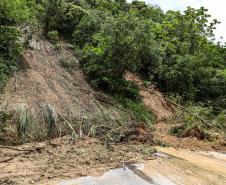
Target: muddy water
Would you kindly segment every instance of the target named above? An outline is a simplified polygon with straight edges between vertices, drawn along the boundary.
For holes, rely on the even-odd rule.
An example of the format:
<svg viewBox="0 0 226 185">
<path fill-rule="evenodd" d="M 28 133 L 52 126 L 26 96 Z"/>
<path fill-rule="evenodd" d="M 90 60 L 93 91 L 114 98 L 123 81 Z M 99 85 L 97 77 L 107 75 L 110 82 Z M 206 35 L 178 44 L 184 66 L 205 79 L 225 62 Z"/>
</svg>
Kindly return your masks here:
<svg viewBox="0 0 226 185">
<path fill-rule="evenodd" d="M 197 152 L 186 150 L 177 150 L 173 148 L 158 148 L 159 152 L 155 154 L 157 159 L 148 161 L 143 164 L 128 165 L 127 167 L 123 168 L 114 169 L 109 171 L 98 177 L 84 177 L 61 182 L 57 185 L 226 185 L 226 154 L 222 153 L 214 152 Z"/>
</svg>

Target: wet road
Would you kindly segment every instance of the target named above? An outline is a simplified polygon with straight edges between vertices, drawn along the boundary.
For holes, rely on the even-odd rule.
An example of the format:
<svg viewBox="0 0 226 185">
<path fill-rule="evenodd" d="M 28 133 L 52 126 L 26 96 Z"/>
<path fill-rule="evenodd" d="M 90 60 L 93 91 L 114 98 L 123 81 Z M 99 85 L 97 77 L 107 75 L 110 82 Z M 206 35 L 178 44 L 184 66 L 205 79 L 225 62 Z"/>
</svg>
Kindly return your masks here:
<svg viewBox="0 0 226 185">
<path fill-rule="evenodd" d="M 157 159 L 149 161 L 143 164 L 128 165 L 127 167 L 123 168 L 114 169 L 109 171 L 98 177 L 83 177 L 76 179 L 69 180 L 60 182 L 58 185 L 192 185 L 226 185 L 226 154 L 222 153 L 214 152 L 196 152 L 185 150 L 177 150 L 173 148 L 158 148 L 159 153 L 155 153 Z"/>
</svg>

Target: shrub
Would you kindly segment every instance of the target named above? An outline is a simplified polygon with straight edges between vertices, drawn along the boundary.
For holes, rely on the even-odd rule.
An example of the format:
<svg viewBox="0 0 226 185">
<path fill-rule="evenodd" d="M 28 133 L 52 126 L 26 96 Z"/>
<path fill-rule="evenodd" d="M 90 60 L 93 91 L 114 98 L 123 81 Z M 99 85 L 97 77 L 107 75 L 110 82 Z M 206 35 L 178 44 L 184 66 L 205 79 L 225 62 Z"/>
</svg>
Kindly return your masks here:
<svg viewBox="0 0 226 185">
<path fill-rule="evenodd" d="M 54 49 L 59 52 L 61 52 L 61 50 L 62 48 L 60 43 L 56 43 L 55 45 L 54 43 Z"/>
<path fill-rule="evenodd" d="M 222 111 L 217 117 L 215 121 L 216 126 L 221 129 L 226 131 L 226 111 Z"/>
<path fill-rule="evenodd" d="M 148 125 L 150 129 L 153 129 L 154 117 L 154 116 L 146 107 L 141 100 L 137 99 L 138 100 L 132 100 L 123 96 L 117 95 L 113 95 L 116 100 L 117 101 L 123 105 L 125 109 L 126 109 L 132 113 L 133 116 L 134 114 L 135 119 Z"/>
<path fill-rule="evenodd" d="M 60 58 L 59 62 L 62 67 L 72 70 L 73 69 L 77 69 L 79 67 L 79 63 L 75 57 L 74 59 L 68 58 L 63 57 L 61 58 Z"/>
<path fill-rule="evenodd" d="M 226 131 L 225 118 L 225 114 L 224 112 L 222 113 L 218 116 L 214 115 L 212 107 L 206 107 L 194 105 L 190 104 L 190 105 L 186 107 L 191 113 L 187 112 L 188 111 L 181 110 L 176 114 L 175 119 L 170 121 L 176 124 L 176 126 L 172 127 L 170 131 L 170 133 L 179 137 L 195 137 L 199 139 L 206 139 L 210 140 L 214 138 L 219 136 L 221 134 Z M 221 128 L 221 132 L 219 132 L 220 130 Z"/>
<path fill-rule="evenodd" d="M 113 17 L 107 17 L 103 23 L 100 32 L 94 35 L 92 43 L 87 45 L 83 48 L 84 52 L 84 56 L 82 62 L 83 69 L 93 85 L 96 87 L 101 88 L 108 91 L 115 92 L 119 92 L 126 89 L 124 80 L 123 76 L 126 70 L 131 71 L 138 71 L 142 66 L 142 62 L 147 56 L 150 65 L 158 63 L 161 59 L 160 55 L 161 51 L 161 47 L 158 43 L 154 41 L 154 36 L 151 29 L 152 27 L 152 21 L 145 21 L 138 19 L 138 18 L 128 14 L 122 14 L 115 18 Z"/>
<path fill-rule="evenodd" d="M 16 60 L 22 52 L 23 48 L 22 42 L 20 40 L 21 35 L 19 30 L 16 27 L 12 26 L 0 26 L 0 53 L 1 57 L 6 58 L 12 60 Z"/>
<path fill-rule="evenodd" d="M 50 41 L 57 42 L 59 41 L 59 35 L 57 31 L 49 31 L 47 34 L 47 35 L 50 40 Z"/>
<path fill-rule="evenodd" d="M 79 22 L 86 13 L 82 8 L 78 6 L 73 3 L 66 2 L 61 0 L 48 0 L 50 1 L 46 1 L 45 5 L 46 9 L 45 15 L 43 20 L 45 25 L 44 24 L 45 31 L 46 33 L 51 30 L 56 30 L 60 33 L 62 34 L 71 36 L 75 28 L 78 24 Z"/>
<path fill-rule="evenodd" d="M 23 49 L 23 45 L 21 41 L 20 42 L 20 37 L 21 35 L 19 31 L 16 27 L 12 26 L 0 26 L 0 91 L 2 91 L 4 87 L 6 82 L 9 77 L 14 71 L 18 69 L 20 57 L 20 55 Z"/>
<path fill-rule="evenodd" d="M 45 120 L 48 126 L 48 137 L 51 137 L 55 135 L 56 129 L 57 118 L 57 114 L 51 105 L 47 104 L 46 104 L 44 108 L 44 110 Z"/>
</svg>

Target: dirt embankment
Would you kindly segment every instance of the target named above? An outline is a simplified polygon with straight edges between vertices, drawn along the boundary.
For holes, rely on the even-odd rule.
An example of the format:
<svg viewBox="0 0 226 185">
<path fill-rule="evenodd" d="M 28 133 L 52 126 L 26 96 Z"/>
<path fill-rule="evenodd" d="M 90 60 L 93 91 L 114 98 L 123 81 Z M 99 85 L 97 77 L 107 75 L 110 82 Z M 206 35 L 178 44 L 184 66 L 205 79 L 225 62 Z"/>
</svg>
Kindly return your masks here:
<svg viewBox="0 0 226 185">
<path fill-rule="evenodd" d="M 119 108 L 105 101 L 99 101 L 102 97 L 103 93 L 98 93 L 93 91 L 86 81 L 82 71 L 77 60 L 73 55 L 71 50 L 66 43 L 62 42 L 60 51 L 56 51 L 55 47 L 45 39 L 35 37 L 30 43 L 29 48 L 23 53 L 24 63 L 24 69 L 12 77 L 8 83 L 3 94 L 0 96 L 0 113 L 5 119 L 0 121 L 4 122 L 3 127 L 0 127 L 0 143 L 5 144 L 17 144 L 22 142 L 37 141 L 49 138 L 62 136 L 66 134 L 72 134 L 73 128 L 78 134 L 81 130 L 87 135 L 103 135 L 112 130 L 117 134 L 120 134 L 119 127 L 128 128 L 131 122 L 127 113 Z"/>
</svg>

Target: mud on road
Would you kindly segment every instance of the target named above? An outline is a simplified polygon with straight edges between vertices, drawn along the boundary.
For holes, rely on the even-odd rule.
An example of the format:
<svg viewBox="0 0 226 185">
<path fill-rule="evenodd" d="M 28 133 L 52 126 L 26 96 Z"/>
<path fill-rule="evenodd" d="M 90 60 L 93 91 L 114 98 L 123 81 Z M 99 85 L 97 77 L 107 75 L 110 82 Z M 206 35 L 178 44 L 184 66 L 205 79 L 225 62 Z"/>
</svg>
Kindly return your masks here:
<svg viewBox="0 0 226 185">
<path fill-rule="evenodd" d="M 0 167 L 1 171 L 0 176 L 0 185 L 12 184 L 11 185 L 41 184 L 45 185 L 49 184 L 53 184 L 60 179 L 68 179 L 90 175 L 100 175 L 104 172 L 110 169 L 120 167 L 126 164 L 152 159 L 153 149 L 152 147 L 136 144 L 132 144 L 128 143 L 124 144 L 112 145 L 107 143 L 103 143 L 96 139 L 88 138 L 77 140 L 73 140 L 69 137 L 63 137 L 40 143 L 31 143 L 15 147 L 3 148 L 5 146 L 0 147 Z"/>
<path fill-rule="evenodd" d="M 122 182 L 130 182 L 132 177 L 141 182 L 147 179 L 152 179 L 152 184 L 166 184 L 170 182 L 170 184 L 183 184 L 188 185 L 192 184 L 209 185 L 213 184 L 220 185 L 226 184 L 226 155 L 222 153 L 202 151 L 193 151 L 186 149 L 178 149 L 166 147 L 156 147 L 156 149 L 148 145 L 130 143 L 122 144 L 112 144 L 104 143 L 96 139 L 88 138 L 77 140 L 73 140 L 69 137 L 63 137 L 44 142 L 36 143 L 31 143 L 15 147 L 7 147 L 1 146 L 0 151 L 0 185 L 27 185 L 31 184 L 44 185 L 52 185 L 65 184 L 70 185 L 75 184 L 80 185 L 76 181 L 83 176 L 83 180 L 77 181 L 82 183 L 86 176 L 92 176 L 91 180 L 95 179 L 95 182 L 100 182 L 105 185 L 111 185 L 107 183 L 101 178 L 104 173 L 104 179 L 109 178 L 109 182 L 115 182 L 123 176 Z M 129 168 L 130 164 L 143 164 L 143 169 Z M 119 169 L 116 174 L 110 171 L 110 177 L 108 171 L 113 169 Z M 124 171 L 125 168 L 129 171 Z M 126 175 L 120 175 L 122 173 Z"/>
<path fill-rule="evenodd" d="M 124 168 L 120 168 L 108 171 L 101 176 L 93 177 L 83 177 L 76 179 L 62 181 L 57 185 L 114 185 L 118 184 L 123 185 L 186 185 L 222 185 L 226 184 L 226 154 L 215 152 L 206 152 L 183 150 L 184 149 L 177 150 L 173 148 L 164 148 L 158 147 L 158 153 L 155 153 L 156 158 L 153 160 L 148 160 L 142 164 L 130 165 Z"/>
</svg>

